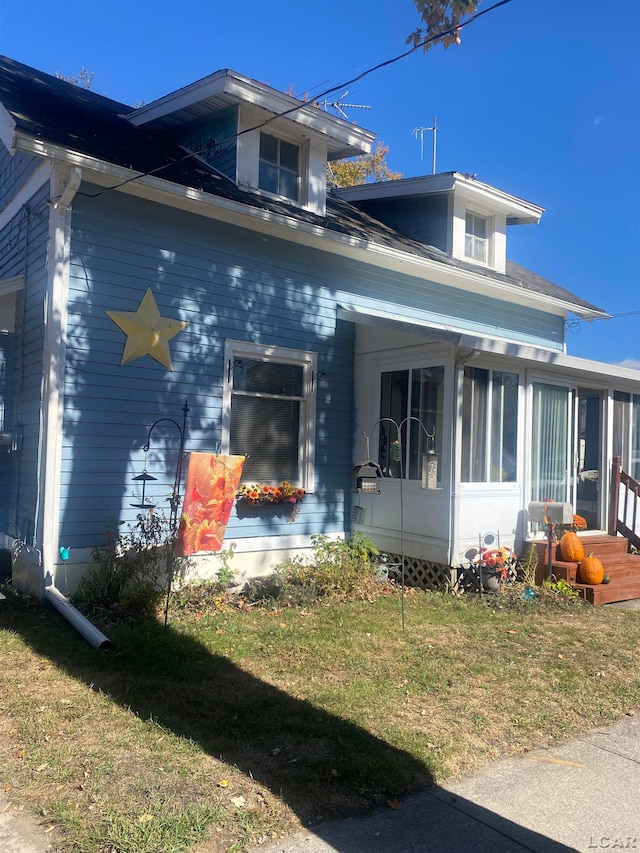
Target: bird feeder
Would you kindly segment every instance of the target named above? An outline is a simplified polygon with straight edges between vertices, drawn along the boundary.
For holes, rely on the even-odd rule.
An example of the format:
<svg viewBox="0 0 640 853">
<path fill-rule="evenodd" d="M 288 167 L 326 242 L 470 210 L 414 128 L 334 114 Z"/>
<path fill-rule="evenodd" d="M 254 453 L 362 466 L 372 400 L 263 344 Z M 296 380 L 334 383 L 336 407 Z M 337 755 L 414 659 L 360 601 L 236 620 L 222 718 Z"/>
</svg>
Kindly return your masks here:
<svg viewBox="0 0 640 853">
<path fill-rule="evenodd" d="M 380 467 L 377 463 L 370 461 L 365 461 L 353 467 L 352 475 L 356 480 L 356 487 L 352 489 L 352 493 L 377 494 L 381 494 L 378 485 L 378 478 L 382 476 Z"/>
<path fill-rule="evenodd" d="M 437 489 L 438 473 L 438 456 L 434 450 L 430 450 L 426 453 L 422 454 L 422 472 L 421 485 L 423 489 Z"/>
</svg>

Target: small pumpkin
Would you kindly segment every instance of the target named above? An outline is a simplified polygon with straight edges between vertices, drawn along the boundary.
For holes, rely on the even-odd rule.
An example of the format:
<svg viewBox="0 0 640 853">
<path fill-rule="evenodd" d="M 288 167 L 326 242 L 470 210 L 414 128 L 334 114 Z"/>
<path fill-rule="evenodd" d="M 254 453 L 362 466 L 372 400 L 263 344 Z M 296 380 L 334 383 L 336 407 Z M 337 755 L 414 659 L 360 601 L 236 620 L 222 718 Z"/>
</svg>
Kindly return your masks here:
<svg viewBox="0 0 640 853">
<path fill-rule="evenodd" d="M 585 557 L 584 548 L 582 542 L 575 532 L 567 531 L 562 536 L 560 542 L 560 551 L 563 561 L 570 562 L 575 562 L 579 563 Z"/>
<path fill-rule="evenodd" d="M 608 574 L 604 574 L 602 582 L 602 584 L 606 584 L 610 583 L 611 579 L 609 575 Z"/>
<path fill-rule="evenodd" d="M 599 558 L 591 553 L 580 562 L 578 574 L 581 583 L 595 585 L 602 583 L 604 576 L 604 568 L 602 563 Z"/>
</svg>

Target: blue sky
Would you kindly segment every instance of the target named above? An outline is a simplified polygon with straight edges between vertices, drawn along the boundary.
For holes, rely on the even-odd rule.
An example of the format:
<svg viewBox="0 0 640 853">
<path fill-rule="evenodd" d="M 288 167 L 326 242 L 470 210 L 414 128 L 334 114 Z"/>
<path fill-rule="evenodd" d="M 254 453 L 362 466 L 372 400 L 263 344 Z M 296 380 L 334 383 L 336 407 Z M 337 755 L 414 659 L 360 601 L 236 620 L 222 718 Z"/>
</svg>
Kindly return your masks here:
<svg viewBox="0 0 640 853">
<path fill-rule="evenodd" d="M 418 52 L 339 90 L 349 89 L 347 101 L 371 107 L 367 110 L 348 110 L 349 118 L 374 132 L 389 146 L 388 165 L 408 177 L 431 172 L 432 135 L 425 133 L 423 162 L 413 128 L 431 126 L 437 117 L 437 171 L 474 172 L 479 179 L 545 207 L 540 225 L 509 228 L 508 256 L 613 314 L 631 315 L 570 327 L 567 352 L 573 355 L 640 368 L 640 312 L 640 285 L 640 4 L 633 0 L 513 0 L 465 28 L 461 47 Z M 419 23 L 411 0 L 109 0 L 0 0 L 0 53 L 45 71 L 74 75 L 84 66 L 94 73 L 93 90 L 126 103 L 148 102 L 222 68 L 229 68 L 283 90 L 313 96 L 405 51 L 405 38 Z"/>
</svg>

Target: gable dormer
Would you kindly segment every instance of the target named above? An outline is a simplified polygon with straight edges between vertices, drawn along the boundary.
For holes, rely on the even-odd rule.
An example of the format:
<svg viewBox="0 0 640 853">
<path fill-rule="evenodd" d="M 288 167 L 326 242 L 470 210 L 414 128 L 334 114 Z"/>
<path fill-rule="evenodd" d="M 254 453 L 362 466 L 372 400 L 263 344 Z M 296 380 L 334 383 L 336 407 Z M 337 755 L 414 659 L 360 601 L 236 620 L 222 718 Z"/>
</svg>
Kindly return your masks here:
<svg viewBox="0 0 640 853">
<path fill-rule="evenodd" d="M 169 136 L 188 150 L 197 152 L 200 157 L 242 188 L 290 203 L 320 215 L 325 214 L 327 161 L 370 152 L 375 135 L 327 113 L 312 104 L 295 98 L 229 70 L 222 70 L 145 106 L 126 116 L 132 123 Z"/>
<path fill-rule="evenodd" d="M 539 222 L 543 208 L 479 181 L 475 177 L 455 172 L 449 172 L 428 176 L 383 182 L 333 190 L 336 194 L 359 207 L 368 214 L 416 240 L 439 249 L 452 257 L 503 273 L 506 271 L 506 226 Z"/>
</svg>

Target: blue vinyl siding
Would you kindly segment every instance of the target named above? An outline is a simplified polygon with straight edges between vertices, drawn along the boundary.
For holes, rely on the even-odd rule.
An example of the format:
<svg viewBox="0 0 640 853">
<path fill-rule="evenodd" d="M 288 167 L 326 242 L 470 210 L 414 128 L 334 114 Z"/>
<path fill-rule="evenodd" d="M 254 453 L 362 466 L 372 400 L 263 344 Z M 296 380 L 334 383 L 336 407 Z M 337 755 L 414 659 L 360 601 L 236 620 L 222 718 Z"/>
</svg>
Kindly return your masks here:
<svg viewBox="0 0 640 853">
<path fill-rule="evenodd" d="M 40 158 L 21 152 L 17 152 L 12 156 L 4 146 L 0 143 L 0 210 L 4 209 L 30 176 L 42 162 Z"/>
<path fill-rule="evenodd" d="M 401 233 L 424 244 L 436 247 L 445 252 L 448 252 L 447 241 L 448 203 L 446 194 L 437 196 L 423 197 L 412 197 L 405 199 L 389 199 L 358 203 L 358 207 L 374 218 L 396 229 Z"/>
<path fill-rule="evenodd" d="M 235 507 L 227 532 L 227 540 L 258 536 L 345 531 L 345 502 L 350 499 L 354 327 L 336 320 L 335 299 L 322 281 L 315 280 L 306 261 L 288 260 L 285 244 L 269 245 L 258 235 L 114 195 L 105 195 L 98 202 L 76 197 L 73 214 L 62 471 L 62 539 L 72 547 L 86 547 L 98 541 L 103 524 L 110 515 L 131 519 L 135 515 L 132 478 L 142 470 L 148 426 L 159 417 L 170 417 L 181 423 L 184 400 L 189 399 L 187 450 L 218 451 L 221 437 L 224 344 L 228 338 L 318 352 L 318 370 L 327 374 L 316 385 L 316 492 L 306 497 L 294 526 L 284 513 L 256 513 L 239 519 Z M 170 342 L 174 372 L 170 372 L 148 356 L 120 367 L 125 336 L 107 316 L 105 310 L 135 311 L 150 285 L 162 315 L 186 320 L 190 325 Z M 154 432 L 146 468 L 158 478 L 155 495 L 166 496 L 175 468 L 178 434 L 171 426 Z"/>
<path fill-rule="evenodd" d="M 191 151 L 198 152 L 198 155 L 232 180 L 236 181 L 237 151 L 237 126 L 238 114 L 237 107 L 232 107 L 218 113 L 212 118 L 208 118 L 202 121 L 195 122 L 182 132 L 178 140 L 183 146 Z"/>
<path fill-rule="evenodd" d="M 6 415 L 7 423 L 19 430 L 21 451 L 8 457 L 2 470 L 9 475 L 0 495 L 0 522 L 7 523 L 0 530 L 12 537 L 16 537 L 28 542 L 33 534 L 33 521 L 38 495 L 37 466 L 40 425 L 44 327 L 44 292 L 46 277 L 46 257 L 48 233 L 48 184 L 39 191 L 0 234 L 0 279 L 24 274 L 24 289 L 16 294 L 15 333 L 12 337 L 11 372 L 7 380 L 11 389 L 10 402 Z"/>
</svg>

